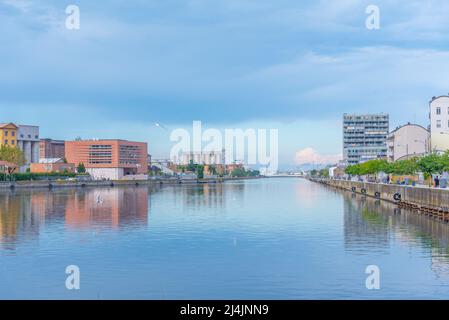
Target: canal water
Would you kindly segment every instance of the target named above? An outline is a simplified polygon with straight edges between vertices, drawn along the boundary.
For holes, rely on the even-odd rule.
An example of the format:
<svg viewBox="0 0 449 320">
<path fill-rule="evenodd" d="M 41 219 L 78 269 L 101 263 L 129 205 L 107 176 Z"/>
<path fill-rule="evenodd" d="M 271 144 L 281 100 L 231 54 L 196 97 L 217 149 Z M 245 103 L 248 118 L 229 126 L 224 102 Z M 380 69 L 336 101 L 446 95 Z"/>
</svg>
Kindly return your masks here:
<svg viewBox="0 0 449 320">
<path fill-rule="evenodd" d="M 425 299 L 449 299 L 449 226 L 414 213 L 398 209 L 392 204 L 333 189 L 298 178 L 276 178 L 244 181 L 231 181 L 220 184 L 167 186 L 159 187 L 128 187 L 44 190 L 5 192 L 0 194 L 0 298 L 7 299 L 288 299 L 380 299 L 384 298 Z M 66 267 L 74 264 L 80 269 L 80 290 L 66 289 Z M 379 290 L 368 290 L 366 268 L 372 265 L 379 267 Z"/>
</svg>

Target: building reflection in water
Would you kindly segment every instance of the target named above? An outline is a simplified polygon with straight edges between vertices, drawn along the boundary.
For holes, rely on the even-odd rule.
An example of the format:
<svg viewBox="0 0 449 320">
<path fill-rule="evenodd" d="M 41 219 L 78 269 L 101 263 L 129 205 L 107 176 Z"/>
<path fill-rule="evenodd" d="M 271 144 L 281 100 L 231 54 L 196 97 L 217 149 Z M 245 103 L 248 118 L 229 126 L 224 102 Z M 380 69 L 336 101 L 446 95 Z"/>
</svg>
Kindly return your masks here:
<svg viewBox="0 0 449 320">
<path fill-rule="evenodd" d="M 117 228 L 121 226 L 146 226 L 148 217 L 148 188 L 144 187 L 138 187 L 134 188 L 124 188 L 94 189 L 83 192 L 77 192 L 71 196 L 67 201 L 65 218 L 66 226 L 69 228 L 90 227 L 95 226 Z"/>
<path fill-rule="evenodd" d="M 52 191 L 31 191 L 11 192 L 0 194 L 0 243 L 3 248 L 14 249 L 17 243 L 21 241 L 39 237 L 40 228 L 47 224 L 62 224 L 68 229 L 97 227 L 113 229 L 122 227 L 135 228 L 147 226 L 149 213 L 149 187 L 118 188 L 80 189 L 60 189 Z"/>
<path fill-rule="evenodd" d="M 431 260 L 431 267 L 437 276 L 449 279 L 449 225 L 412 211 L 398 208 L 395 204 L 345 192 L 344 193 L 344 224 L 345 246 L 347 251 L 352 253 L 361 254 L 368 247 L 379 251 L 386 250 L 393 241 L 399 242 L 405 245 L 418 245 L 426 250 Z"/>
<path fill-rule="evenodd" d="M 177 207 L 188 208 L 226 208 L 226 201 L 243 201 L 244 197 L 244 190 L 245 186 L 244 183 L 227 183 L 225 186 L 221 183 L 208 183 L 206 184 L 187 184 L 179 186 L 169 186 L 163 187 L 168 191 L 164 193 L 167 197 L 164 201 L 168 201 L 173 205 Z"/>
<path fill-rule="evenodd" d="M 11 192 L 6 194 L 0 194 L 0 244 L 2 248 L 9 249 L 14 249 L 16 243 L 22 235 L 26 235 L 26 238 L 31 239 L 37 239 L 39 234 L 39 217 L 33 214 L 30 201 L 30 198 L 28 194 L 21 194 L 13 195 Z"/>
</svg>

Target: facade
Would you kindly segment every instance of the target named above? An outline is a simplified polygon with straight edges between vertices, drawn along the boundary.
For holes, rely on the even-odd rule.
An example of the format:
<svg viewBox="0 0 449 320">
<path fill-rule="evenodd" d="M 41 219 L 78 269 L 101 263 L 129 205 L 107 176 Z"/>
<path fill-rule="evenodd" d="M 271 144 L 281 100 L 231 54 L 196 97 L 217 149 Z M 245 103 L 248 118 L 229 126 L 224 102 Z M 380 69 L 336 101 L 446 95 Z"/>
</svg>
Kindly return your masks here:
<svg viewBox="0 0 449 320">
<path fill-rule="evenodd" d="M 41 139 L 40 142 L 40 154 L 39 158 L 41 159 L 58 158 L 64 158 L 65 156 L 65 141 L 61 140 L 45 139 Z"/>
<path fill-rule="evenodd" d="M 40 141 L 39 134 L 39 126 L 19 125 L 17 132 L 17 144 L 19 148 L 23 151 L 25 158 L 27 167 L 31 163 L 35 163 L 39 162 L 39 145 Z"/>
<path fill-rule="evenodd" d="M 35 173 L 49 173 L 53 172 L 60 173 L 67 172 L 71 173 L 75 172 L 75 164 L 71 163 L 65 163 L 63 159 L 61 158 L 41 158 L 39 162 L 40 163 L 32 163 L 30 166 L 30 172 Z"/>
<path fill-rule="evenodd" d="M 432 151 L 443 152 L 449 149 L 449 96 L 441 96 L 437 97 L 433 97 L 429 104 L 430 131 L 431 141 L 430 146 Z"/>
<path fill-rule="evenodd" d="M 0 146 L 4 145 L 13 146 L 17 146 L 17 132 L 18 128 L 15 124 L 11 123 L 1 123 L 0 126 Z"/>
<path fill-rule="evenodd" d="M 334 179 L 341 178 L 344 176 L 345 176 L 345 169 L 344 167 L 334 166 L 329 168 L 329 177 Z"/>
<path fill-rule="evenodd" d="M 383 158 L 387 158 L 387 145 L 386 141 L 389 130 L 389 114 L 344 114 L 343 119 L 343 152 L 345 164 L 352 165 L 374 159 Z"/>
<path fill-rule="evenodd" d="M 83 163 L 88 173 L 95 179 L 108 179 L 115 180 L 124 179 L 139 175 L 144 179 L 148 172 L 148 160 L 147 143 L 139 142 L 134 142 L 122 140 L 86 140 L 82 141 L 65 141 L 65 157 L 68 163 L 73 163 L 77 166 L 81 163 Z"/>
<path fill-rule="evenodd" d="M 430 135 L 428 130 L 421 126 L 416 124 L 410 124 L 410 123 L 397 128 L 389 134 L 387 139 L 388 153 L 388 160 L 392 162 L 393 161 L 408 159 L 412 157 L 427 154 L 430 150 Z"/>
<path fill-rule="evenodd" d="M 39 161 L 39 126 L 20 125 L 16 125 L 12 123 L 5 123 L 0 125 L 0 145 L 7 145 L 20 148 L 24 154 L 26 165 L 20 170 L 24 171 L 24 169 L 28 167 L 30 163 L 35 163 Z"/>
</svg>

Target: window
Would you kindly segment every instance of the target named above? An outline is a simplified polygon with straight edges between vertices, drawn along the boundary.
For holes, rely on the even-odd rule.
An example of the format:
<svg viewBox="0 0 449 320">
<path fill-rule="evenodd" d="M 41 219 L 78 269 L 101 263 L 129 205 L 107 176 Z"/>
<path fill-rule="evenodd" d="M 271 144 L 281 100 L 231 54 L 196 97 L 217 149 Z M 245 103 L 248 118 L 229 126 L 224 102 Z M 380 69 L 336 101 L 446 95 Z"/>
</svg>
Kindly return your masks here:
<svg viewBox="0 0 449 320">
<path fill-rule="evenodd" d="M 14 138 L 15 135 L 15 132 L 13 130 L 11 134 Z"/>
<path fill-rule="evenodd" d="M 441 120 L 437 120 L 436 122 L 436 126 L 437 128 L 441 128 Z"/>
<path fill-rule="evenodd" d="M 11 144 L 14 145 L 15 145 L 15 141 L 13 140 L 11 140 Z"/>
<path fill-rule="evenodd" d="M 5 140 L 5 145 L 8 145 L 8 140 Z"/>
<path fill-rule="evenodd" d="M 439 107 L 436 108 L 436 113 L 437 115 L 441 115 L 441 108 Z"/>
<path fill-rule="evenodd" d="M 8 131 L 5 131 L 5 136 L 8 136 Z"/>
</svg>

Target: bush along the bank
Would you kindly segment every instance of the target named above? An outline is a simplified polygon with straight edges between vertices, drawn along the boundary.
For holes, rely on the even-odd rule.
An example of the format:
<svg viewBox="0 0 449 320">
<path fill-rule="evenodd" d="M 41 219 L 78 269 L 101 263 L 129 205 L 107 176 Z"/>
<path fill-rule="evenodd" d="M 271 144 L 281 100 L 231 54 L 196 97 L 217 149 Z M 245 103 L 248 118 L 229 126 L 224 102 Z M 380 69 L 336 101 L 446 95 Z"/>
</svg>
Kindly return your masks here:
<svg viewBox="0 0 449 320">
<path fill-rule="evenodd" d="M 54 172 L 50 173 L 32 173 L 26 172 L 28 173 L 15 173 L 10 175 L 4 174 L 0 174 L 0 181 L 21 181 L 44 180 L 55 180 L 60 179 L 73 178 L 77 176 L 77 174 L 73 173 L 58 173 Z"/>
<path fill-rule="evenodd" d="M 260 175 L 260 171 L 256 170 L 248 170 L 244 168 L 236 168 L 231 172 L 230 176 L 233 177 L 256 177 Z"/>
<path fill-rule="evenodd" d="M 346 173 L 350 175 L 367 175 L 376 174 L 382 172 L 395 175 L 413 175 L 422 172 L 426 179 L 433 174 L 440 174 L 449 171 L 449 150 L 447 152 L 441 155 L 434 153 L 420 158 L 416 157 L 410 159 L 393 162 L 390 163 L 385 160 L 372 160 L 359 164 L 348 166 L 345 170 Z"/>
</svg>

